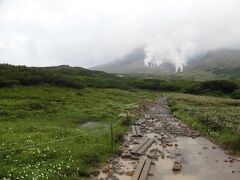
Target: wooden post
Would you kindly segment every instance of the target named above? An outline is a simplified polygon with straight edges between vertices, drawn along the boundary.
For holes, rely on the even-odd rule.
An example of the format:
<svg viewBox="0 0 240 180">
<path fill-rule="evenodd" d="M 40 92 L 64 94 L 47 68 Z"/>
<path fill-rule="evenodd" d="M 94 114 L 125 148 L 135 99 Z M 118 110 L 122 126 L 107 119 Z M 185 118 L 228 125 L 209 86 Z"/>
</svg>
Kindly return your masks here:
<svg viewBox="0 0 240 180">
<path fill-rule="evenodd" d="M 113 146 L 114 142 L 113 141 L 113 128 L 111 123 L 110 127 L 111 139 L 111 148 L 113 154 Z"/>
<path fill-rule="evenodd" d="M 207 116 L 206 115 L 207 121 L 207 134 L 209 134 L 209 120 Z"/>
</svg>

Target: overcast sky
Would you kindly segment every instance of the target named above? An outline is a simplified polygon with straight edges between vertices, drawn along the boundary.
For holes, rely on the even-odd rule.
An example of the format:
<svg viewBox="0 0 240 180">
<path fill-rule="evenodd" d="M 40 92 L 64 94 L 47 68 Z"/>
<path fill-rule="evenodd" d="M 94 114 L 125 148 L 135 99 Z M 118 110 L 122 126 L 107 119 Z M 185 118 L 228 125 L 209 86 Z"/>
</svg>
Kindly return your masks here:
<svg viewBox="0 0 240 180">
<path fill-rule="evenodd" d="M 145 64 L 153 63 L 157 65 L 165 61 L 173 62 L 177 68 L 186 62 L 188 58 L 198 53 L 219 48 L 229 48 L 240 49 L 240 0 L 129 0 L 22 0 L 0 0 L 0 61 L 6 63 L 27 65 L 30 66 L 44 66 L 66 64 L 74 66 L 90 67 L 99 64 L 108 62 L 122 57 L 137 48 L 141 47 L 145 48 L 146 55 Z"/>
</svg>

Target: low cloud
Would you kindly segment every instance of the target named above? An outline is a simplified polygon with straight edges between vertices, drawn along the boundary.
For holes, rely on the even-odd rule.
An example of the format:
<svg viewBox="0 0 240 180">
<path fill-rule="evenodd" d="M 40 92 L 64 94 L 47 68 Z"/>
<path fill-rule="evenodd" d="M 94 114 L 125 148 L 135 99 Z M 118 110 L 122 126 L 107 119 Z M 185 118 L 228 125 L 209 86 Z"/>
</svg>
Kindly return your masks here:
<svg viewBox="0 0 240 180">
<path fill-rule="evenodd" d="M 239 8 L 240 2 L 236 0 L 172 0 L 168 1 L 142 0 L 123 1 L 107 0 L 100 1 L 94 0 L 84 1 L 80 0 L 24 0 L 20 1 L 14 0 L 1 0 L 0 5 L 0 61 L 15 64 L 23 64 L 31 66 L 44 66 L 64 64 L 68 64 L 74 66 L 90 67 L 99 64 L 106 63 L 124 56 L 134 50 L 140 47 L 145 47 L 146 56 L 145 65 L 158 66 L 162 63 L 169 62 L 175 65 L 176 71 L 181 70 L 188 59 L 198 54 L 203 52 L 220 48 L 229 48 L 240 49 L 240 26 L 239 22 L 240 14 Z"/>
</svg>

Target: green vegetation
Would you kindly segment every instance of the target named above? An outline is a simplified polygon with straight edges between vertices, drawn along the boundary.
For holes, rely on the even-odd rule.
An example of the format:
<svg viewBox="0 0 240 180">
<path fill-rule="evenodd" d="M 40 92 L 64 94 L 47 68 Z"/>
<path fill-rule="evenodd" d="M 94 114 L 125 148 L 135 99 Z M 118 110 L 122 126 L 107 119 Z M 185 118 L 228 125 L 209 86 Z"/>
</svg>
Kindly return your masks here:
<svg viewBox="0 0 240 180">
<path fill-rule="evenodd" d="M 164 92 L 168 92 L 171 107 L 175 115 L 203 133 L 236 152 L 240 151 L 239 119 L 240 105 L 240 100 L 234 100 L 228 98 L 240 98 L 239 83 L 225 80 L 204 81 L 178 80 L 164 80 L 157 78 L 152 78 L 128 76 L 123 77 L 98 71 L 92 71 L 77 67 L 61 66 L 40 68 L 0 64 L 0 170 L 0 179 L 6 178 L 19 179 L 31 179 L 35 178 L 44 179 L 59 179 L 66 178 L 71 179 L 79 177 L 88 179 L 89 173 L 100 166 L 118 146 L 132 119 L 137 118 L 142 103 L 152 100 Z M 123 120 L 114 127 L 114 146 L 111 148 L 111 143 L 109 125 L 118 122 L 119 118 Z M 224 97 L 224 98 L 177 94 L 175 92 Z M 127 112 L 132 116 L 126 116 Z"/>
<path fill-rule="evenodd" d="M 123 77 L 98 71 L 92 71 L 78 67 L 61 66 L 53 67 L 38 68 L 34 67 L 16 66 L 9 65 L 5 64 L 0 64 L 0 87 L 12 87 L 18 85 L 23 85 L 27 86 L 34 85 L 46 84 L 55 85 L 63 87 L 69 87 L 73 88 L 80 89 L 87 87 L 104 88 L 113 88 L 129 90 L 134 89 L 154 90 L 161 91 L 166 91 L 187 93 L 194 94 L 217 96 L 225 96 L 234 98 L 238 98 L 235 91 L 239 90 L 239 83 L 225 80 L 215 80 L 200 82 L 202 81 L 180 80 L 164 80 L 156 78 L 135 77 L 129 76 Z"/>
<path fill-rule="evenodd" d="M 220 144 L 236 153 L 240 153 L 240 118 L 239 120 L 240 114 L 240 100 L 236 100 L 223 98 L 210 97 L 202 96 L 196 96 L 184 94 L 170 94 L 169 97 L 170 101 L 170 105 L 174 115 L 193 127 L 199 130 L 204 134 L 209 137 L 215 140 Z"/>
<path fill-rule="evenodd" d="M 46 179 L 61 179 L 65 176 L 70 179 L 77 177 L 81 177 L 88 176 L 90 172 L 101 165 L 108 158 L 111 153 L 110 136 L 110 130 L 106 129 L 101 131 L 94 132 L 95 129 L 109 127 L 109 124 L 113 124 L 125 116 L 128 109 L 134 119 L 138 114 L 138 109 L 142 102 L 154 99 L 158 93 L 137 90 L 133 91 L 129 91 L 113 89 L 96 89 L 86 88 L 81 90 L 47 85 L 42 86 L 19 86 L 12 88 L 4 88 L 0 89 L 0 112 L 1 116 L 0 123 L 0 165 L 1 169 L 0 174 L 0 179 L 7 178 L 18 179 L 31 179 L 35 178 Z M 129 122 L 125 120 L 123 122 L 114 127 L 114 134 L 115 148 L 122 139 L 122 135 L 127 131 Z M 66 138 L 73 136 L 78 136 L 74 138 L 34 147 L 7 152 L 6 150 L 16 149 L 20 147 L 25 147 Z"/>
</svg>

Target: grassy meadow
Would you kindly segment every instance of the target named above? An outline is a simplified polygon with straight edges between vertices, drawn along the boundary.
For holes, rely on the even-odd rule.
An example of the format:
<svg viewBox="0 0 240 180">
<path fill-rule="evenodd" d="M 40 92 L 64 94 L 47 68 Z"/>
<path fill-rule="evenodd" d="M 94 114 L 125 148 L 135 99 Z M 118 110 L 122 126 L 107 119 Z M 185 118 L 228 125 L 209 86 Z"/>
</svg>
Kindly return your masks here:
<svg viewBox="0 0 240 180">
<path fill-rule="evenodd" d="M 227 98 L 212 97 L 206 96 L 200 96 L 184 94 L 179 94 L 168 94 L 171 109 L 174 115 L 188 124 L 213 140 L 222 145 L 227 149 L 236 153 L 240 154 L 240 100 L 236 100 Z"/>
<path fill-rule="evenodd" d="M 12 88 L 1 88 L 0 93 L 0 179 L 6 178 L 17 179 L 70 179 L 88 176 L 90 172 L 99 167 L 101 163 L 105 162 L 112 152 L 110 141 L 110 129 L 98 131 L 94 129 L 101 129 L 113 124 L 126 115 L 127 110 L 132 111 L 132 119 L 136 118 L 139 114 L 134 109 L 138 108 L 143 102 L 152 100 L 159 94 L 156 92 L 133 90 L 129 91 L 114 89 L 102 89 L 86 88 L 81 90 L 68 88 L 61 88 L 53 86 L 19 86 Z M 114 133 L 115 149 L 121 140 L 122 136 L 128 128 L 124 123 L 120 123 L 114 127 Z M 75 136 L 77 137 L 44 145 L 44 143 Z M 37 144 L 43 144 L 40 146 L 33 146 Z"/>
<path fill-rule="evenodd" d="M 206 96 L 200 96 L 177 93 L 170 93 L 155 91 L 131 89 L 131 90 L 87 88 L 80 89 L 47 85 L 32 85 L 30 86 L 20 86 L 0 88 L 0 179 L 8 178 L 15 179 L 88 179 L 89 174 L 93 171 L 101 167 L 112 154 L 112 150 L 110 134 L 110 129 L 103 129 L 116 122 L 120 119 L 125 119 L 120 123 L 113 127 L 114 141 L 114 145 L 113 150 L 116 150 L 122 139 L 123 135 L 128 129 L 129 122 L 126 116 L 127 112 L 131 112 L 129 116 L 130 121 L 136 119 L 139 115 L 143 103 L 152 101 L 158 96 L 165 94 L 169 99 L 170 107 L 174 115 L 194 128 L 198 129 L 205 135 L 225 146 L 226 148 L 238 153 L 240 152 L 240 118 L 240 100 Z"/>
</svg>

